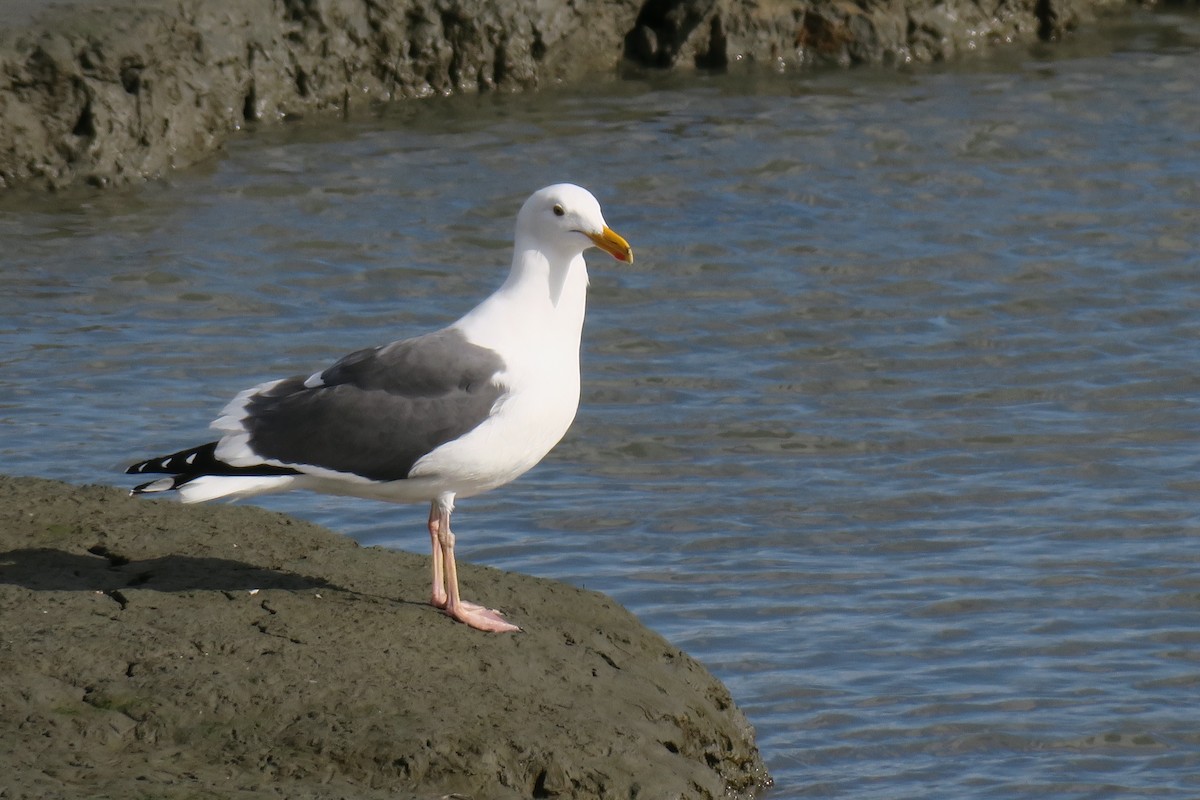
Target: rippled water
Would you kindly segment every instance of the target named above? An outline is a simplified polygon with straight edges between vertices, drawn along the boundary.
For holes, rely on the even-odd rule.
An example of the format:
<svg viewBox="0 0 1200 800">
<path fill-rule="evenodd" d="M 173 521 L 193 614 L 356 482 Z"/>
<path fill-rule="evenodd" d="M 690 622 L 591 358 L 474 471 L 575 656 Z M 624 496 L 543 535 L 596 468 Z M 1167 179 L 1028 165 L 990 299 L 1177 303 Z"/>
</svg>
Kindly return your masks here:
<svg viewBox="0 0 1200 800">
<path fill-rule="evenodd" d="M 131 459 L 194 443 L 229 396 L 260 379 L 309 371 L 343 352 L 445 324 L 502 279 L 515 209 L 534 187 L 566 178 L 592 187 L 639 257 L 632 269 L 593 255 L 583 403 L 576 426 L 547 462 L 513 486 L 459 505 L 460 549 L 467 560 L 562 579 L 609 593 L 721 675 L 752 720 L 777 785 L 770 797 L 1200 797 L 1200 132 L 1200 22 L 1195 15 L 1141 14 L 1054 47 L 1020 50 L 931 70 L 610 80 L 585 89 L 416 103 L 375 118 L 265 130 L 237 141 L 205 167 L 141 189 L 65 198 L 0 197 L 0 471 L 126 485 L 117 470 Z M 424 551 L 423 509 L 296 495 L 262 501 L 373 542 Z"/>
</svg>

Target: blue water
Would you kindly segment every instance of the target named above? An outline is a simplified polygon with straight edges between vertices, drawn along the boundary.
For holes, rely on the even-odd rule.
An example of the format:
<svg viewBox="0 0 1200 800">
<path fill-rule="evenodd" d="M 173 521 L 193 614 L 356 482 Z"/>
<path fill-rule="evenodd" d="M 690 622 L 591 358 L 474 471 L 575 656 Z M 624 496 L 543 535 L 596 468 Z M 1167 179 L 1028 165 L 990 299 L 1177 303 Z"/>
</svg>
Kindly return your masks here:
<svg viewBox="0 0 1200 800">
<path fill-rule="evenodd" d="M 0 471 L 128 486 L 118 470 L 132 460 L 201 441 L 207 423 L 234 393 L 265 378 L 309 372 L 348 350 L 437 327 L 457 317 L 503 279 L 515 210 L 533 188 L 564 179 L 589 185 L 638 256 L 632 268 L 594 254 L 580 417 L 560 448 L 516 485 L 460 504 L 457 527 L 462 558 L 606 591 L 721 676 L 753 723 L 776 784 L 770 798 L 1200 798 L 1200 111 L 1200 21 L 1194 13 L 1140 13 L 1058 43 L 918 70 L 638 78 L 529 95 L 436 99 L 349 121 L 315 121 L 246 134 L 204 166 L 137 189 L 49 198 L 0 196 Z M 424 552 L 424 509 L 297 495 L 262 500 L 372 543 Z"/>
</svg>

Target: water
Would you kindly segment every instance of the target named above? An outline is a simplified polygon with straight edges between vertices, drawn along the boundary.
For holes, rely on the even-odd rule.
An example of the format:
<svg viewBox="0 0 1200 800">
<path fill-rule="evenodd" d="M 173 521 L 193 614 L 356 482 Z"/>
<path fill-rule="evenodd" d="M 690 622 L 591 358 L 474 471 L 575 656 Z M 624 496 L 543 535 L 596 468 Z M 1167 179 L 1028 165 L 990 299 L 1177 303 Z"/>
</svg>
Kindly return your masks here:
<svg viewBox="0 0 1200 800">
<path fill-rule="evenodd" d="M 777 785 L 770 798 L 1200 797 L 1200 545 L 1200 347 L 1200 20 L 1193 14 L 1140 14 L 1054 47 L 1019 48 L 938 69 L 618 80 L 531 96 L 459 98 L 402 106 L 375 118 L 274 128 L 234 141 L 220 158 L 157 185 L 74 198 L 0 198 L 0 471 L 126 485 L 118 470 L 131 460 L 197 442 L 224 401 L 253 381 L 308 371 L 349 350 L 445 324 L 502 279 L 515 209 L 532 188 L 565 178 L 591 186 L 639 256 L 633 268 L 593 255 L 583 408 L 570 435 L 545 463 L 513 486 L 459 505 L 460 550 L 466 560 L 574 582 L 612 595 L 723 678 L 753 722 Z M 365 542 L 425 551 L 424 509 L 291 494 L 262 504 L 315 519 Z"/>
</svg>

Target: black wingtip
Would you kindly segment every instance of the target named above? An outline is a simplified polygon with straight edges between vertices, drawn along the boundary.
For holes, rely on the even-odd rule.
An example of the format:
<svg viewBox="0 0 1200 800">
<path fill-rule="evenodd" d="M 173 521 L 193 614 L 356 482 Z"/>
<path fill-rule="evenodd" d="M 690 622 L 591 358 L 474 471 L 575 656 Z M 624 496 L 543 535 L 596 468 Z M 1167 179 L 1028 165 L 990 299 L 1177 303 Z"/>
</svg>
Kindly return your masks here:
<svg viewBox="0 0 1200 800">
<path fill-rule="evenodd" d="M 131 493 L 135 495 L 176 490 L 191 480 L 208 475 L 228 476 L 249 475 L 294 475 L 299 473 L 295 468 L 261 464 L 242 467 L 229 465 L 216 457 L 216 449 L 219 443 L 215 441 L 202 445 L 133 464 L 126 469 L 125 474 L 152 474 L 159 473 L 170 476 L 142 484 L 134 488 Z"/>
<path fill-rule="evenodd" d="M 126 474 L 160 473 L 169 474 L 198 474 L 225 466 L 214 456 L 218 442 L 213 441 L 206 444 L 136 463 L 126 468 Z"/>
</svg>

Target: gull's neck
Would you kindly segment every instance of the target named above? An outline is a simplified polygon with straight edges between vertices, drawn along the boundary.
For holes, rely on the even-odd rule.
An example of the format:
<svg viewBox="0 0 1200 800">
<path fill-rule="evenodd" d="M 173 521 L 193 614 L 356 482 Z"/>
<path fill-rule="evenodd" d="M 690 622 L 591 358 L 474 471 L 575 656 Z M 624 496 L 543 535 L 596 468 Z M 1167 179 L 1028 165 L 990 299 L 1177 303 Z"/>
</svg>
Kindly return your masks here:
<svg viewBox="0 0 1200 800">
<path fill-rule="evenodd" d="M 510 273 L 500 288 L 456 324 L 470 340 L 482 345 L 496 347 L 510 342 L 528 346 L 537 344 L 539 348 L 578 352 L 585 310 L 588 275 L 582 253 L 545 251 L 528 245 L 518 236 Z"/>
</svg>

